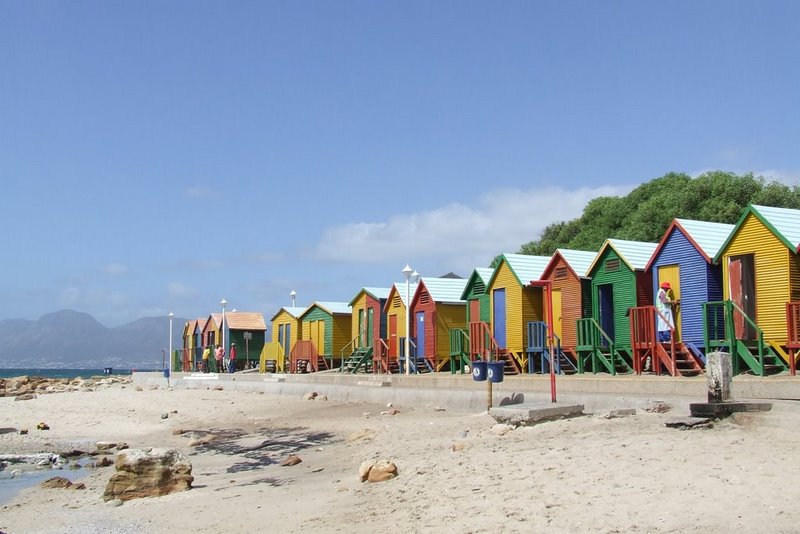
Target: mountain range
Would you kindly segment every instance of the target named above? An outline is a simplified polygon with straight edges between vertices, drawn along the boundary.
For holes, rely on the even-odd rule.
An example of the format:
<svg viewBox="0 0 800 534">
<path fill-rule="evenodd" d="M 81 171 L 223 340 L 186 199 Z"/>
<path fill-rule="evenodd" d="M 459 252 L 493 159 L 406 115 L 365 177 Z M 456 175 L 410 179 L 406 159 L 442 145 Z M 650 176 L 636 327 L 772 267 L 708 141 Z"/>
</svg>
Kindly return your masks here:
<svg viewBox="0 0 800 534">
<path fill-rule="evenodd" d="M 169 345 L 169 320 L 164 317 L 145 317 L 121 326 L 110 328 L 104 326 L 87 313 L 70 310 L 62 310 L 42 316 L 39 320 L 9 319 L 0 321 L 0 368 L 100 368 L 105 367 L 128 368 L 161 368 L 163 355 Z M 182 334 L 186 319 L 173 317 L 173 348 L 182 348 Z"/>
</svg>

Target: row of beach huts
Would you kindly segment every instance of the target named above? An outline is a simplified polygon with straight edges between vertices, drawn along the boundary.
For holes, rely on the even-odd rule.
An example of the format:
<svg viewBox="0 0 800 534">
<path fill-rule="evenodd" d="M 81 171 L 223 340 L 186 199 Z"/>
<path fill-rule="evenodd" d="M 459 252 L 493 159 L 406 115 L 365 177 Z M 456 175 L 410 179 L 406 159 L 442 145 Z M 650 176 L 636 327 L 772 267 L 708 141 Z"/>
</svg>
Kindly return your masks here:
<svg viewBox="0 0 800 534">
<path fill-rule="evenodd" d="M 185 323 L 183 348 L 173 354 L 175 370 L 197 371 L 203 346 L 221 343 L 224 328 L 226 350 L 236 343 L 238 368 L 257 367 L 262 372 L 320 372 L 383 373 L 468 372 L 474 360 L 504 361 L 505 374 L 549 373 L 551 364 L 555 373 L 652 373 L 685 376 L 703 372 L 707 352 L 721 350 L 731 353 L 734 372 L 764 376 L 786 371 L 794 376 L 800 345 L 800 210 L 749 205 L 734 225 L 675 218 L 658 243 L 606 239 L 599 251 L 557 250 L 551 257 L 501 253 L 494 268 L 475 268 L 467 279 L 452 276 L 411 278 L 385 287 L 361 287 L 349 302 L 317 301 L 306 307 L 283 307 L 271 317 L 271 341 L 266 341 L 267 326 L 261 313 L 233 312 L 219 313 Z M 653 301 L 662 282 L 669 282 L 674 318 L 669 341 L 659 342 L 656 330 L 659 313 Z"/>
</svg>

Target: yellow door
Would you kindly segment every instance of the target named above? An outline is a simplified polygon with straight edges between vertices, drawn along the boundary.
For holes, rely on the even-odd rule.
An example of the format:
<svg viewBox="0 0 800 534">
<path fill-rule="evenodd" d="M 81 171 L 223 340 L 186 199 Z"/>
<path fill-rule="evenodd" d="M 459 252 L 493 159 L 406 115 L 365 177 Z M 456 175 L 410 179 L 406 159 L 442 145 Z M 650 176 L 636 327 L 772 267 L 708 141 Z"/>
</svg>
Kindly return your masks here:
<svg viewBox="0 0 800 534">
<path fill-rule="evenodd" d="M 562 339 L 562 296 L 561 289 L 554 289 L 551 291 L 552 299 L 553 327 L 555 335 Z"/>
<path fill-rule="evenodd" d="M 325 354 L 325 321 L 312 321 L 310 324 L 310 340 L 313 342 L 318 354 L 321 355 Z"/>
<path fill-rule="evenodd" d="M 658 267 L 658 288 L 664 282 L 669 282 L 671 288 L 668 294 L 669 300 L 676 301 L 680 299 L 680 278 L 679 265 L 666 265 Z M 681 337 L 680 333 L 681 329 L 681 314 L 679 305 L 673 305 L 673 313 L 676 332 L 676 337 L 675 341 L 680 341 Z"/>
</svg>

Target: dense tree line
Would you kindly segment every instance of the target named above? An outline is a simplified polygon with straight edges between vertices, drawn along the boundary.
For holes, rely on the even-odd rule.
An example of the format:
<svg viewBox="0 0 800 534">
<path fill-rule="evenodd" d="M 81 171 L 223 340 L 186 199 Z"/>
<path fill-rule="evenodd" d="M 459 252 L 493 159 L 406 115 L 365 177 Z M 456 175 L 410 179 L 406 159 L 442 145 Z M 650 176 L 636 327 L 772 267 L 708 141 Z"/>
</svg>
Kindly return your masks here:
<svg viewBox="0 0 800 534">
<path fill-rule="evenodd" d="M 590 201 L 579 218 L 570 221 L 554 223 L 545 228 L 540 238 L 522 245 L 519 253 L 535 255 L 552 255 L 558 247 L 582 250 L 598 250 L 606 238 L 613 238 L 652 242 L 660 240 L 673 218 L 679 218 L 728 223 L 736 223 L 748 203 L 800 209 L 800 186 L 791 187 L 750 174 L 739 175 L 715 170 L 694 178 L 682 173 L 670 173 L 640 185 L 624 197 L 599 197 Z"/>
</svg>

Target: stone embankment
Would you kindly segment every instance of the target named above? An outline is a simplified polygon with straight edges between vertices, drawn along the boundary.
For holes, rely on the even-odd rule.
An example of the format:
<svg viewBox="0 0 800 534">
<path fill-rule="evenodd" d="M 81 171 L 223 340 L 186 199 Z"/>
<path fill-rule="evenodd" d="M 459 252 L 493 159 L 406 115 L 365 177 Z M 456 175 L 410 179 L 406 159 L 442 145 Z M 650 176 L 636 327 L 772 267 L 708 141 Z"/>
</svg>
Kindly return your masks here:
<svg viewBox="0 0 800 534">
<path fill-rule="evenodd" d="M 35 397 L 36 395 L 77 391 L 90 391 L 111 386 L 115 384 L 125 384 L 131 382 L 131 376 L 112 375 L 110 376 L 96 376 L 85 378 L 78 377 L 74 378 L 52 378 L 33 376 L 22 376 L 10 378 L 0 379 L 0 397 L 14 397 L 18 400 L 27 400 Z"/>
</svg>

